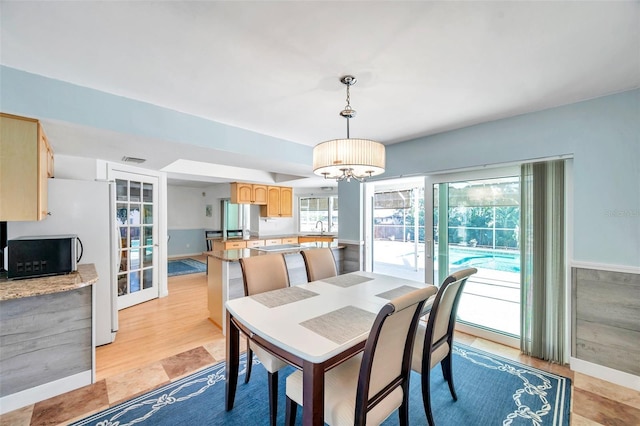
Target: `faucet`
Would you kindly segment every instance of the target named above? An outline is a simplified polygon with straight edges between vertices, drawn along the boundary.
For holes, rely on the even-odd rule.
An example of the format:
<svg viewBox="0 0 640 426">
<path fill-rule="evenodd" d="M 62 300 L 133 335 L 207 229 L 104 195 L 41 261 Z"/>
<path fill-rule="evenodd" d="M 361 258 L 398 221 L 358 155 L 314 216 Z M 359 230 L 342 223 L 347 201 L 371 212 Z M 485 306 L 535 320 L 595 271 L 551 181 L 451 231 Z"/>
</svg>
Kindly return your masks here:
<svg viewBox="0 0 640 426">
<path fill-rule="evenodd" d="M 321 235 L 325 234 L 324 233 L 324 225 L 322 221 L 317 221 L 315 225 L 316 230 L 318 226 L 319 223 L 320 225 L 321 231 Z"/>
</svg>

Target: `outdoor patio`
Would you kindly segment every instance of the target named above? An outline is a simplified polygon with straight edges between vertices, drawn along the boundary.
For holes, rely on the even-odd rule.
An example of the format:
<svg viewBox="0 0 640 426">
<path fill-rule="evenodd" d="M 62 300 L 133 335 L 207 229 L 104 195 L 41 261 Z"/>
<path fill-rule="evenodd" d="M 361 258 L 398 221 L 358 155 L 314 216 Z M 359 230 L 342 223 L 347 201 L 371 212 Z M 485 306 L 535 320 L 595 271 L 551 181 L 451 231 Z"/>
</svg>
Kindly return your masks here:
<svg viewBox="0 0 640 426">
<path fill-rule="evenodd" d="M 474 267 L 478 268 L 478 273 L 471 277 L 467 283 L 458 310 L 458 316 L 460 320 L 516 336 L 520 334 L 520 272 L 509 272 L 483 267 L 481 262 L 461 262 L 455 269 L 461 269 L 467 267 Z M 382 240 L 375 240 L 374 245 L 374 271 L 380 273 L 418 281 L 425 281 L 424 256 L 424 244 L 418 244 L 418 262 L 419 268 L 415 268 L 414 242 L 409 242 Z M 434 282 L 433 278 L 427 278 L 426 282 Z M 472 248 L 464 248 L 468 252 L 473 252 Z M 488 250 L 479 248 L 479 252 Z M 490 262 L 486 263 L 491 266 Z"/>
</svg>

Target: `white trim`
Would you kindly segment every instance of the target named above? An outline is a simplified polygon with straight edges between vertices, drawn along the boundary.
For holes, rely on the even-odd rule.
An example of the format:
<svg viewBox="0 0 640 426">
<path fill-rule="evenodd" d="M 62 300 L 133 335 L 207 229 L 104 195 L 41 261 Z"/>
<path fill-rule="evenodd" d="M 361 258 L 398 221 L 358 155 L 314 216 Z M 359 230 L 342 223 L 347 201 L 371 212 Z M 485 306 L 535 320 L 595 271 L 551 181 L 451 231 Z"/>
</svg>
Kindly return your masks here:
<svg viewBox="0 0 640 426">
<path fill-rule="evenodd" d="M 446 169 L 432 170 L 428 172 L 422 172 L 396 176 L 386 175 L 382 177 L 370 179 L 370 182 L 378 182 L 386 180 L 403 179 L 407 179 L 424 176 L 438 176 L 448 174 L 454 174 L 479 171 L 484 170 L 490 170 L 490 173 L 494 173 L 491 170 L 514 167 L 518 168 L 523 164 L 539 162 L 543 162 L 566 159 L 574 159 L 574 153 L 566 153 L 544 157 L 530 158 L 500 163 L 491 163 L 452 169 Z M 501 176 L 493 176 L 497 178 Z"/>
<path fill-rule="evenodd" d="M 520 343 L 519 339 L 501 334 L 494 331 L 491 331 L 458 322 L 456 322 L 455 329 L 465 333 L 479 337 L 488 340 L 502 344 L 513 348 L 520 349 Z"/>
<path fill-rule="evenodd" d="M 569 262 L 570 268 L 578 268 L 599 270 L 624 273 L 640 274 L 640 267 L 629 266 L 623 265 L 618 265 L 604 264 L 588 262 L 578 261 L 573 260 Z"/>
<path fill-rule="evenodd" d="M 634 375 L 597 364 L 571 357 L 570 360 L 570 370 L 603 380 L 638 391 L 640 391 L 640 377 Z"/>
<path fill-rule="evenodd" d="M 100 160 L 97 167 L 99 175 L 98 178 L 110 178 L 114 172 L 121 172 L 129 174 L 135 174 L 143 176 L 147 176 L 153 179 L 157 179 L 157 200 L 155 218 L 157 225 L 157 265 L 154 271 L 157 276 L 157 297 L 162 298 L 168 296 L 167 256 L 168 246 L 167 235 L 168 237 L 167 206 L 167 173 L 124 164 Z M 102 172 L 106 176 L 101 176 Z"/>
<path fill-rule="evenodd" d="M 28 405 L 54 397 L 90 384 L 92 383 L 92 370 L 88 370 L 41 385 L 5 396 L 0 399 L 0 414 L 4 414 Z"/>
<path fill-rule="evenodd" d="M 574 206 L 573 202 L 574 188 L 574 177 L 573 159 L 571 158 L 564 161 L 565 195 L 564 193 L 565 205 L 564 215 L 565 235 L 565 261 L 570 264 L 569 259 L 573 258 L 574 248 Z M 564 347 L 562 363 L 567 363 L 571 354 L 573 337 L 572 286 L 571 268 L 565 265 L 565 290 L 564 288 L 565 305 L 564 330 L 566 338 Z"/>
</svg>

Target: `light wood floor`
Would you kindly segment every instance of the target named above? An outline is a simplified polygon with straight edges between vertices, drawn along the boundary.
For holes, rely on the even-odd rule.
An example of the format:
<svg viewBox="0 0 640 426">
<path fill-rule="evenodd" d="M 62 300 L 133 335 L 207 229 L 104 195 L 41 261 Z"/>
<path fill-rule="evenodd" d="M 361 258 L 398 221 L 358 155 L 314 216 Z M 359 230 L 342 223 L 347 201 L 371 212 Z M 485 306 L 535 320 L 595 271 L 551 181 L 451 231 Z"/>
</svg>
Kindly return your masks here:
<svg viewBox="0 0 640 426">
<path fill-rule="evenodd" d="M 169 296 L 154 300 L 119 311 L 119 330 L 113 343 L 98 347 L 96 351 L 96 381 L 170 357 L 205 344 L 211 344 L 224 340 L 221 330 L 208 320 L 206 275 L 202 273 L 169 277 Z M 190 256 L 194 259 L 204 261 L 204 257 Z"/>
<path fill-rule="evenodd" d="M 96 351 L 96 384 L 0 416 L 0 424 L 24 426 L 66 424 L 73 419 L 79 419 L 180 377 L 224 359 L 225 342 L 220 330 L 208 320 L 206 274 L 200 273 L 169 278 L 169 296 L 148 302 L 120 311 L 118 333 L 114 343 L 98 347 Z M 638 392 L 571 371 L 568 367 L 555 365 L 521 355 L 518 350 L 466 334 L 456 333 L 457 341 L 492 353 L 568 377 L 572 380 L 571 425 L 640 425 L 640 392 Z"/>
</svg>

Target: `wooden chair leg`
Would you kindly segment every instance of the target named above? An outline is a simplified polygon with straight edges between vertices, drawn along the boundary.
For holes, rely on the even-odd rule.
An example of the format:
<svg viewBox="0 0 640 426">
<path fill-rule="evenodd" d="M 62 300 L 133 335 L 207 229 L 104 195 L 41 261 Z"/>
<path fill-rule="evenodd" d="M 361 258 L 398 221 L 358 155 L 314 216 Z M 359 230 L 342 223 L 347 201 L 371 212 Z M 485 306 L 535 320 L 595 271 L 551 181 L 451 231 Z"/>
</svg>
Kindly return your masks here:
<svg viewBox="0 0 640 426">
<path fill-rule="evenodd" d="M 277 411 L 278 389 L 278 371 L 272 373 L 268 373 L 269 398 L 271 426 L 276 426 L 277 416 Z"/>
<path fill-rule="evenodd" d="M 401 405 L 398 410 L 399 418 L 399 426 L 409 426 L 409 407 L 408 386 L 403 385 L 403 401 Z"/>
<path fill-rule="evenodd" d="M 450 392 L 454 401 L 457 401 L 457 396 L 455 391 L 452 370 L 452 359 L 451 355 L 446 356 L 441 362 L 441 366 L 443 371 L 443 375 L 445 378 L 448 384 Z"/>
<path fill-rule="evenodd" d="M 430 426 L 434 426 L 435 424 L 432 413 L 430 401 L 430 373 L 429 375 L 430 370 L 423 371 L 421 375 L 422 383 L 422 391 L 423 403 L 428 423 Z"/>
<path fill-rule="evenodd" d="M 247 348 L 246 365 L 245 384 L 249 382 L 250 377 L 252 369 L 253 357 L 253 352 L 249 347 L 249 343 L 247 340 Z"/>
<path fill-rule="evenodd" d="M 286 401 L 285 426 L 294 426 L 295 424 L 296 417 L 297 411 L 297 403 L 296 403 L 287 396 Z"/>
</svg>

